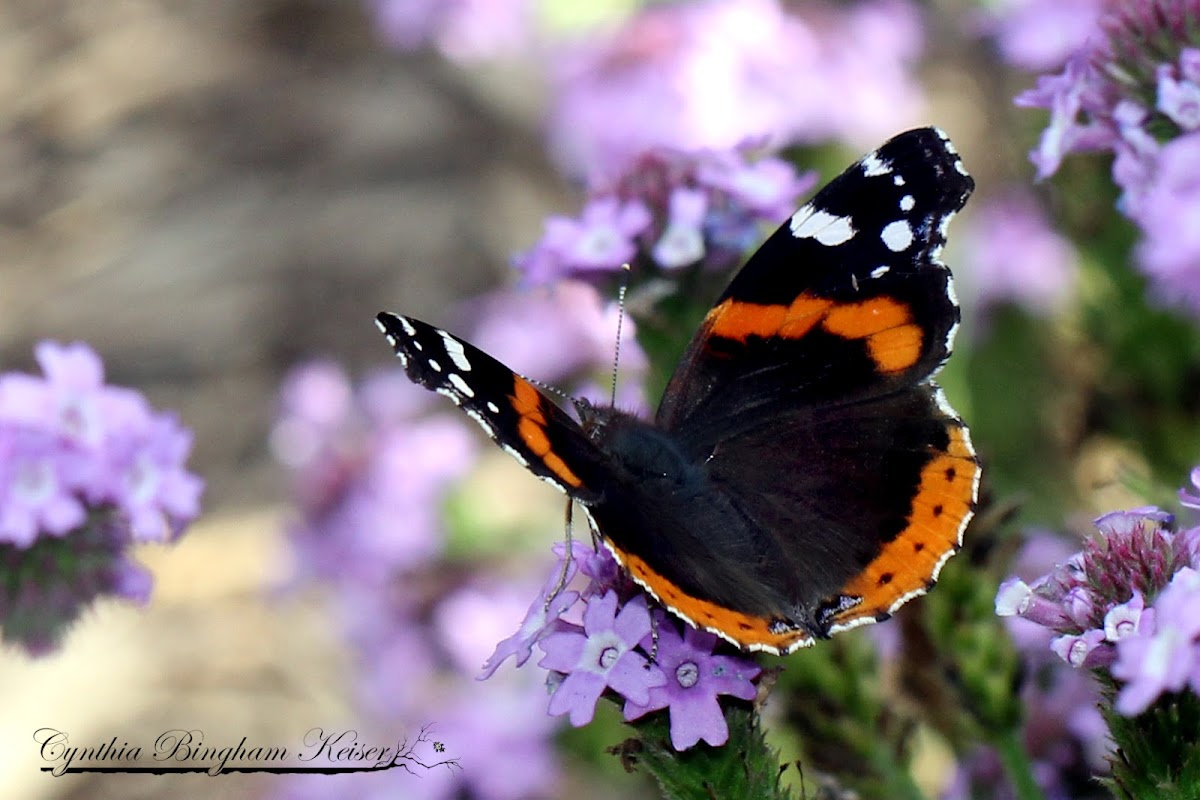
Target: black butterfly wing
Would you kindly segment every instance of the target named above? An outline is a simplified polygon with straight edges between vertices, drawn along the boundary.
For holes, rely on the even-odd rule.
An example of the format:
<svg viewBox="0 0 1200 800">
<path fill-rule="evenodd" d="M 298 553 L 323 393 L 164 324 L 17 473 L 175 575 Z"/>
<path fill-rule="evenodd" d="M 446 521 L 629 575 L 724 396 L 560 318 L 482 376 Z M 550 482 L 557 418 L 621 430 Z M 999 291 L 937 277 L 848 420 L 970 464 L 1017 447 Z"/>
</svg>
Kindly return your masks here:
<svg viewBox="0 0 1200 800">
<path fill-rule="evenodd" d="M 755 413 L 756 404 L 785 402 L 814 405 L 847 402 L 913 385 L 932 375 L 948 355 L 959 317 L 949 271 L 939 260 L 948 221 L 963 206 L 974 185 L 943 132 L 927 128 L 901 133 L 836 177 L 764 243 L 735 277 L 699 328 L 674 374 L 657 413 L 657 423 L 668 430 L 695 427 L 688 418 L 708 421 Z"/>
<path fill-rule="evenodd" d="M 400 359 L 411 381 L 448 397 L 483 428 L 489 437 L 532 473 L 586 504 L 597 498 L 596 488 L 604 485 L 606 458 L 580 426 L 537 388 L 490 355 L 447 332 L 413 318 L 382 312 L 375 320 Z"/>
</svg>

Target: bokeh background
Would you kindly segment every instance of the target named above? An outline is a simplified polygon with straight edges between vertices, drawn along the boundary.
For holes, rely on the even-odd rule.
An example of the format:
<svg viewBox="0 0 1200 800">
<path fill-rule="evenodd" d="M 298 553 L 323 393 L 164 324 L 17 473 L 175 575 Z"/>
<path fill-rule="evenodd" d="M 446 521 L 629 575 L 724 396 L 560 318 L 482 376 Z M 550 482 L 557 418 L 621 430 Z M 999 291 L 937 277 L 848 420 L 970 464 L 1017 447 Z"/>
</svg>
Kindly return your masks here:
<svg viewBox="0 0 1200 800">
<path fill-rule="evenodd" d="M 88 341 L 104 358 L 110 383 L 137 388 L 196 432 L 191 468 L 207 481 L 203 516 L 176 545 L 138 551 L 157 581 L 147 609 L 103 601 L 85 615 L 56 654 L 35 661 L 15 649 L 0 650 L 0 795 L 16 798 L 279 797 L 292 791 L 271 776 L 45 776 L 31 735 L 46 726 L 68 731 L 76 744 L 151 740 L 165 729 L 200 729 L 210 742 L 295 743 L 310 727 L 353 727 L 358 719 L 356 656 L 322 582 L 295 580 L 295 555 L 284 533 L 296 514 L 289 477 L 270 451 L 281 383 L 292 367 L 315 357 L 333 359 L 355 377 L 392 362 L 371 318 L 384 307 L 450 326 L 470 316 L 461 302 L 511 282 L 511 257 L 536 243 L 547 214 L 576 214 L 582 198 L 579 164 L 546 146 L 553 87 L 542 45 L 489 39 L 478 30 L 421 37 L 390 30 L 377 8 L 350 0 L 6 0 L 0 7 L 0 367 L 32 370 L 32 346 L 42 338 Z M 1012 95 L 1032 85 L 1035 72 L 1005 65 L 982 7 L 962 0 L 932 0 L 910 5 L 920 26 L 913 53 L 846 79 L 877 94 L 857 100 L 867 112 L 811 134 L 798 152 L 825 178 L 889 134 L 923 123 L 949 130 L 981 190 L 952 230 L 947 259 L 956 270 L 965 314 L 960 361 L 944 373 L 948 390 L 997 468 L 990 488 L 1003 504 L 1021 508 L 1025 524 L 1071 525 L 1097 512 L 1155 499 L 1154 477 L 1177 486 L 1194 460 L 1196 386 L 1195 329 L 1172 320 L 1167 333 L 1192 371 L 1139 397 L 1152 420 L 1107 419 L 1105 402 L 1131 399 L 1090 347 L 1088 313 L 1062 314 L 1081 292 L 1096 310 L 1142 291 L 1076 275 L 1087 254 L 1035 225 L 1028 236 L 987 237 L 1001 223 L 978 210 L 1011 195 L 1078 220 L 1077 201 L 1033 184 L 1027 155 L 1046 117 L 1012 106 Z M 471 502 L 509 536 L 483 550 L 506 575 L 522 557 L 548 563 L 548 546 L 560 536 L 561 500 L 498 454 L 472 455 Z M 547 796 L 652 796 L 643 777 L 626 775 L 595 743 L 573 735 Z M 539 5 L 552 27 L 604 33 L 639 4 L 562 1 Z M 389 797 L 428 797 L 433 785 L 418 776 L 389 788 Z M 933 746 L 928 784 L 936 795 L 950 757 Z M 1021 271 L 1031 253 L 1003 246 L 1036 243 L 1047 268 Z M 1141 332 L 1130 329 L 1112 341 L 1135 351 Z M 837 34 L 867 47 L 871 29 Z M 854 4 L 827 3 L 817 14 L 834 17 Z M 1163 311 L 1138 305 L 1135 315 L 1157 319 Z M 1163 406 L 1179 424 L 1156 427 Z M 406 663 L 397 659 L 393 680 L 404 683 Z"/>
</svg>

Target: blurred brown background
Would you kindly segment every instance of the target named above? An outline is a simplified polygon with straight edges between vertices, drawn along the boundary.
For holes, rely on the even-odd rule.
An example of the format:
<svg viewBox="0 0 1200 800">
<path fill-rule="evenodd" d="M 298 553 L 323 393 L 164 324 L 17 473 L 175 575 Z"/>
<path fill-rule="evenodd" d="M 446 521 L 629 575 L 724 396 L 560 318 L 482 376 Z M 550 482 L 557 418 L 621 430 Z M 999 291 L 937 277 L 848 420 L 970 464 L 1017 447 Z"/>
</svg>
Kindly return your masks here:
<svg viewBox="0 0 1200 800">
<path fill-rule="evenodd" d="M 433 57 L 402 57 L 378 44 L 357 0 L 6 0 L 0 7 L 0 363 L 5 370 L 32 368 L 31 345 L 42 338 L 91 342 L 106 362 L 110 382 L 140 388 L 158 408 L 176 409 L 197 435 L 191 467 L 208 481 L 203 518 L 176 548 L 143 551 L 158 580 L 150 609 L 104 604 L 78 625 L 59 654 L 36 663 L 12 651 L 0 652 L 0 796 L 16 798 L 257 797 L 268 779 L 255 776 L 75 776 L 55 779 L 42 774 L 32 732 L 47 725 L 68 732 L 74 745 L 95 746 L 114 737 L 144 745 L 168 728 L 202 728 L 213 744 L 235 744 L 242 734 L 266 744 L 288 744 L 313 725 L 329 724 L 348 713 L 346 659 L 317 594 L 271 598 L 269 590 L 289 571 L 280 534 L 286 488 L 265 447 L 278 381 L 288 366 L 310 355 L 329 355 L 356 370 L 387 363 L 388 352 L 372 326 L 373 313 L 386 306 L 448 321 L 447 303 L 500 282 L 510 253 L 533 242 L 543 213 L 568 202 L 542 154 L 537 130 L 542 88 L 518 67 L 492 65 L 469 73 Z"/>
</svg>

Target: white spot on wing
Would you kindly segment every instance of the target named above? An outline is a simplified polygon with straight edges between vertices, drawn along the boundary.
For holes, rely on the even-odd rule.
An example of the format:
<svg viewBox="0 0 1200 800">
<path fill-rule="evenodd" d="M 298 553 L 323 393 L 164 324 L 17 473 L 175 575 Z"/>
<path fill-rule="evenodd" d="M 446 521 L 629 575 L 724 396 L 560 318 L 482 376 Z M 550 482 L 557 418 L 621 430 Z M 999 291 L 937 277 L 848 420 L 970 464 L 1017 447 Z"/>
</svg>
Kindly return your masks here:
<svg viewBox="0 0 1200 800">
<path fill-rule="evenodd" d="M 475 393 L 468 383 L 457 373 L 450 373 L 447 377 L 448 381 L 463 395 L 468 398 L 473 398 Z"/>
<path fill-rule="evenodd" d="M 814 209 L 811 205 L 806 205 L 796 212 L 791 219 L 790 228 L 796 238 L 814 238 L 820 243 L 827 246 L 839 245 L 851 239 L 856 234 L 850 217 L 837 216 L 824 211 Z"/>
<path fill-rule="evenodd" d="M 426 361 L 429 367 L 436 372 L 442 372 L 442 368 L 440 364 L 434 359 L 431 358 Z"/>
<path fill-rule="evenodd" d="M 861 163 L 863 168 L 864 175 L 869 177 L 885 175 L 891 172 L 891 167 L 890 163 L 880 159 L 877 153 L 873 152 L 863 158 Z"/>
<path fill-rule="evenodd" d="M 499 414 L 499 407 L 493 402 L 489 401 L 485 404 L 488 411 L 494 414 Z"/>
<path fill-rule="evenodd" d="M 406 317 L 397 317 L 400 323 L 402 328 L 406 334 L 411 337 L 415 337 L 417 334 L 417 330 Z"/>
<path fill-rule="evenodd" d="M 521 465 L 524 467 L 529 467 L 529 462 L 521 453 L 511 446 L 506 444 L 500 443 L 501 448 L 513 458 Z"/>
<path fill-rule="evenodd" d="M 897 174 L 893 177 L 893 181 L 894 185 L 899 186 L 904 186 L 906 182 L 902 175 Z"/>
<path fill-rule="evenodd" d="M 447 353 L 456 367 L 463 372 L 469 372 L 471 369 L 471 365 L 465 354 L 465 350 L 461 342 L 460 342 L 445 331 L 439 330 L 438 332 L 442 339 Z"/>
<path fill-rule="evenodd" d="M 897 220 L 885 226 L 881 234 L 882 241 L 892 252 L 901 252 L 907 249 L 913 243 L 913 231 L 907 220 Z"/>
<path fill-rule="evenodd" d="M 884 275 L 888 272 L 890 268 L 885 265 L 877 267 L 871 271 L 870 276 L 872 278 L 878 279 Z"/>
<path fill-rule="evenodd" d="M 911 195 L 904 195 L 900 201 L 899 206 L 902 211 L 911 211 L 915 205 L 915 198 Z"/>
</svg>

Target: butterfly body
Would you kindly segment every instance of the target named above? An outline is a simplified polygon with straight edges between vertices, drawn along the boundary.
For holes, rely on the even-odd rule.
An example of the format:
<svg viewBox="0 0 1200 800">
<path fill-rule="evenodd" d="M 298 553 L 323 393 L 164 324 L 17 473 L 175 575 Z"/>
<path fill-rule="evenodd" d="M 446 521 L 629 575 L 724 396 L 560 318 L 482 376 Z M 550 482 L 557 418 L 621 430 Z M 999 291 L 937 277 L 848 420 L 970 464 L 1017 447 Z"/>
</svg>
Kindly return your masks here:
<svg viewBox="0 0 1200 800">
<path fill-rule="evenodd" d="M 942 565 L 957 549 L 974 508 L 980 471 L 967 430 L 930 378 L 949 355 L 959 318 L 949 270 L 939 261 L 948 220 L 964 203 L 974 185 L 942 132 L 920 128 L 896 137 L 846 170 L 780 227 L 746 263 L 704 319 L 674 372 L 653 422 L 602 406 L 581 405 L 578 423 L 529 382 L 469 343 L 414 319 L 383 313 L 376 319 L 415 382 L 450 397 L 522 464 L 584 505 L 603 541 L 629 575 L 677 616 L 747 649 L 784 653 L 860 624 L 879 621 L 933 584 Z"/>
</svg>

